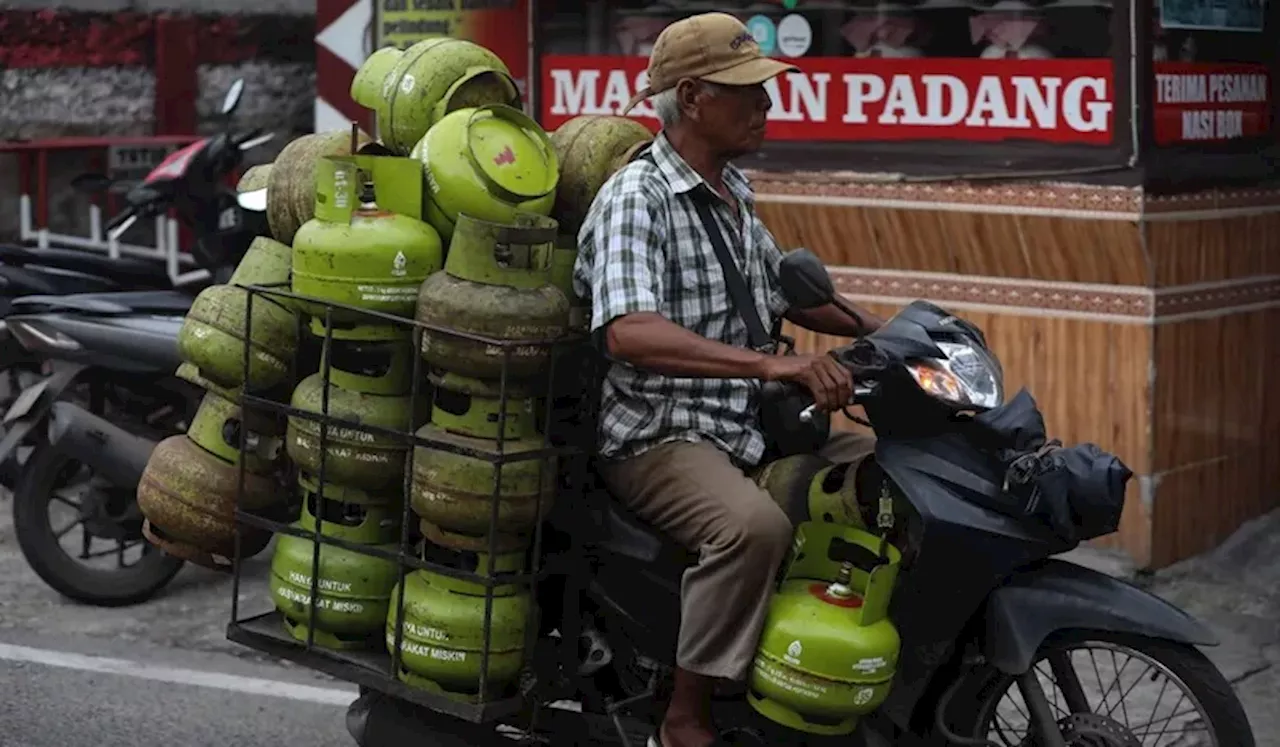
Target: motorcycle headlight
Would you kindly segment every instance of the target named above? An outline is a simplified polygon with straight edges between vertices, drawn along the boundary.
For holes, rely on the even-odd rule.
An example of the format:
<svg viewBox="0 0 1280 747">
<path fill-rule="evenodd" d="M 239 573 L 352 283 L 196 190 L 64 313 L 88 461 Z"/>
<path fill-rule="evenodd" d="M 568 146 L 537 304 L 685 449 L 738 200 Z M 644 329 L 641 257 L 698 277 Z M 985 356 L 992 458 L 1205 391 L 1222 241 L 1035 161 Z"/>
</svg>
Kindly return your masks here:
<svg viewBox="0 0 1280 747">
<path fill-rule="evenodd" d="M 945 358 L 927 359 L 911 363 L 907 367 L 915 382 L 927 393 L 950 404 L 988 409 L 996 407 L 1004 402 L 1002 377 L 998 367 L 985 352 L 966 344 L 940 342 L 936 345 L 945 353 Z"/>
</svg>

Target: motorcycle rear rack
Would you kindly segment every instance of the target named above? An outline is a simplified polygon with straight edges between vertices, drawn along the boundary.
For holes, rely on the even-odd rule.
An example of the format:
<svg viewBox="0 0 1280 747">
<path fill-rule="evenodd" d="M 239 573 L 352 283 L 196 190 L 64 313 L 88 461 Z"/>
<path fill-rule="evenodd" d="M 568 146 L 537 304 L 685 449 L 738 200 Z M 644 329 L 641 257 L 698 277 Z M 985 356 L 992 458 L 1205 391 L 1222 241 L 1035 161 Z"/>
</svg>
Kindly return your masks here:
<svg viewBox="0 0 1280 747">
<path fill-rule="evenodd" d="M 305 643 L 294 639 L 286 631 L 281 614 L 276 610 L 229 624 L 226 630 L 228 640 L 277 658 L 284 659 L 351 683 L 375 690 L 472 723 L 486 723 L 508 718 L 519 713 L 525 707 L 524 699 L 519 696 L 473 704 L 463 702 L 408 685 L 388 675 L 392 667 L 392 656 L 383 650 L 333 650 L 314 646 L 308 649 Z"/>
</svg>

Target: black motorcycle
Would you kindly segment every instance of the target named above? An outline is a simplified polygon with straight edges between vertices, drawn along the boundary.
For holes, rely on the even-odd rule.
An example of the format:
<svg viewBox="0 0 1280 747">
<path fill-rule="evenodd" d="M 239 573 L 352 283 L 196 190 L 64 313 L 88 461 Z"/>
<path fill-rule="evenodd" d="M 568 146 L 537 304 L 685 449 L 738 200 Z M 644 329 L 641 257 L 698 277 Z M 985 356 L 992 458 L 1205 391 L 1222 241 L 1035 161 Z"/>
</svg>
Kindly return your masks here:
<svg viewBox="0 0 1280 747">
<path fill-rule="evenodd" d="M 856 396 L 877 436 L 876 452 L 853 476 L 864 522 L 902 554 L 888 613 L 901 638 L 896 674 L 886 699 L 846 737 L 814 737 L 765 720 L 746 704 L 758 691 L 726 693 L 715 704 L 717 720 L 737 744 L 1013 747 L 1137 747 L 1160 733 L 1177 745 L 1254 746 L 1246 715 L 1228 683 L 1196 646 L 1217 644 L 1211 632 L 1181 610 L 1133 585 L 1052 557 L 1117 528 L 1130 472 L 1119 461 L 1088 444 L 1067 448 L 1045 438 L 1041 413 L 1025 391 L 1005 401 L 1002 370 L 979 329 L 933 305 L 918 300 L 877 331 L 837 352 L 838 358 L 855 376 Z M 543 532 L 538 606 L 542 620 L 523 691 L 537 705 L 534 736 L 551 744 L 587 744 L 599 739 L 639 747 L 655 732 L 676 649 L 680 579 L 692 558 L 597 488 L 559 502 Z M 348 727 L 361 745 L 412 743 L 427 733 L 436 747 L 507 743 L 488 725 L 472 724 L 366 689 L 348 711 Z M 801 250 L 783 261 L 783 284 L 792 302 L 805 308 L 841 302 L 818 258 Z M 816 418 L 811 402 L 797 393 L 787 416 L 798 438 Z M 840 550 L 832 543 L 828 560 L 874 569 L 885 554 Z M 793 523 L 820 521 L 803 498 L 786 506 Z M 577 701 L 582 710 L 545 706 L 561 700 Z"/>
<path fill-rule="evenodd" d="M 183 563 L 152 548 L 142 536 L 142 517 L 136 505 L 136 486 L 155 442 L 186 429 L 204 391 L 174 375 L 181 362 L 177 346 L 178 332 L 196 294 L 189 289 L 23 296 L 11 299 L 3 333 L 21 348 L 21 358 L 43 377 L 18 392 L 0 420 L 0 466 L 17 475 L 13 485 L 15 534 L 26 559 L 41 578 L 59 592 L 78 601 L 105 606 L 134 604 L 150 597 L 171 580 Z M 127 196 L 127 208 L 109 222 L 109 229 L 117 237 L 135 221 L 174 207 L 198 232 L 193 255 L 214 282 L 226 282 L 255 236 L 266 235 L 265 190 L 238 194 L 223 181 L 241 163 L 244 152 L 265 140 L 255 133 L 237 136 L 227 131 L 175 153 Z M 115 560 L 115 569 L 93 569 L 79 562 L 105 556 Z M 224 113 L 233 112 L 243 87 L 238 80 L 228 95 Z M 79 547 L 69 552 L 62 542 L 79 528 Z M 26 446 L 31 452 L 17 467 L 18 448 Z M 107 543 L 105 549 L 94 549 L 95 540 Z M 66 508 L 62 521 L 51 513 Z"/>
</svg>

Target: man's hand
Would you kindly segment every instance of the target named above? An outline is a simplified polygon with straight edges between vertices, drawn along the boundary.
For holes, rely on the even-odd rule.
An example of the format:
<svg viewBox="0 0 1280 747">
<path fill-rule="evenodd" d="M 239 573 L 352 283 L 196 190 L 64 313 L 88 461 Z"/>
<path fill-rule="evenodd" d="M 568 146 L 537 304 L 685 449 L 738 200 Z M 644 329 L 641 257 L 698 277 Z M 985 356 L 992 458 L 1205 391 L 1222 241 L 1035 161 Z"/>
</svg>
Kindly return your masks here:
<svg viewBox="0 0 1280 747">
<path fill-rule="evenodd" d="M 817 355 L 770 356 L 764 370 L 766 380 L 798 383 L 804 386 L 814 397 L 818 408 L 825 412 L 841 409 L 851 402 L 854 384 L 851 373 L 828 354 Z"/>
</svg>

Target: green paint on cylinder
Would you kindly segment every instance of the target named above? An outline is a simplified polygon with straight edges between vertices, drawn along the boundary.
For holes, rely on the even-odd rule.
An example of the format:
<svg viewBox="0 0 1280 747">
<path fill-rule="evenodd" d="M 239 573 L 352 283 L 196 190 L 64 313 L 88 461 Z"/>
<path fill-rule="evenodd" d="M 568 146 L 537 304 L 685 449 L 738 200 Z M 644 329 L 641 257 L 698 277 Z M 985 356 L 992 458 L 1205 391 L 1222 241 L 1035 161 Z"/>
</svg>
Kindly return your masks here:
<svg viewBox="0 0 1280 747">
<path fill-rule="evenodd" d="M 355 211 L 349 224 L 313 219 L 299 229 L 293 245 L 292 291 L 297 294 L 388 314 L 412 316 L 419 286 L 428 275 L 441 269 L 444 257 L 444 247 L 439 234 L 428 224 L 411 217 L 378 209 L 368 194 L 360 210 Z M 336 307 L 330 307 L 334 321 L 368 324 L 368 317 Z M 324 318 L 327 308 L 318 303 L 298 302 L 299 307 L 308 315 Z"/>
<path fill-rule="evenodd" d="M 387 489 L 403 482 L 407 445 L 392 437 L 372 433 L 352 426 L 332 424 L 328 426 L 326 436 L 325 481 L 375 491 Z M 410 412 L 410 396 L 386 396 L 354 392 L 329 384 L 328 413 L 330 417 L 406 433 L 426 420 L 429 401 L 426 397 L 419 397 L 419 410 L 416 417 Z M 289 457 L 298 467 L 316 475 L 320 473 L 320 422 L 291 415 L 288 420 L 286 446 Z M 319 414 L 323 412 L 324 398 L 323 376 L 318 373 L 304 379 L 295 390 L 291 401 L 292 407 Z"/>
<path fill-rule="evenodd" d="M 229 285 L 214 285 L 203 290 L 194 301 L 178 336 L 179 351 L 183 360 L 196 366 L 201 376 L 223 387 L 236 388 L 245 384 L 244 350 L 247 338 L 250 351 L 248 371 L 250 388 L 257 390 L 270 388 L 288 380 L 297 346 L 297 325 L 294 313 L 260 294 L 252 298 L 252 319 L 245 323 L 250 293 L 242 288 Z"/>
<path fill-rule="evenodd" d="M 313 561 L 317 543 L 311 539 L 281 533 L 273 553 L 269 586 L 274 603 L 285 619 L 285 627 L 296 640 L 306 641 L 311 627 L 314 641 L 321 646 L 333 649 L 349 649 L 380 645 L 380 634 L 385 626 L 391 593 L 400 578 L 396 562 L 320 543 L 314 617 L 311 610 Z M 328 503 L 320 531 L 325 536 L 377 547 L 388 552 L 397 552 L 401 511 L 398 506 L 365 506 Z M 293 526 L 304 531 L 315 531 L 317 524 L 310 501 L 306 501 L 299 520 Z"/>
<path fill-rule="evenodd" d="M 411 506 L 421 519 L 453 533 L 475 537 L 489 534 L 492 498 L 498 486 L 499 506 L 496 530 L 499 534 L 524 535 L 531 533 L 535 525 L 551 509 L 556 487 L 556 461 L 554 457 L 520 459 L 501 465 L 500 485 L 495 486 L 497 469 L 494 463 L 485 459 L 419 445 L 414 452 Z M 426 425 L 416 433 L 419 437 L 484 454 L 499 454 L 496 442 L 448 433 L 436 425 Z M 542 437 L 504 441 L 502 454 L 515 455 L 541 450 L 544 446 Z M 537 511 L 541 501 L 541 516 Z"/>
<path fill-rule="evenodd" d="M 368 57 L 356 73 L 350 90 L 353 101 L 376 112 L 383 144 L 397 154 L 405 155 L 439 122 L 448 114 L 459 109 L 490 104 L 503 104 L 518 108 L 522 106 L 519 91 L 507 67 L 499 57 L 485 47 L 463 39 L 439 37 L 421 41 L 402 51 L 394 48 L 383 48 Z"/>
<path fill-rule="evenodd" d="M 759 714 L 796 731 L 831 736 L 849 735 L 856 727 L 859 719 L 879 706 L 887 696 L 897 667 L 901 640 L 887 613 L 901 557 L 897 549 L 864 531 L 831 523 L 805 522 L 797 527 L 795 540 L 783 579 L 771 602 L 750 678 L 749 703 Z M 884 550 L 879 564 L 865 568 L 829 559 L 841 546 L 854 545 L 876 557 Z"/>
<path fill-rule="evenodd" d="M 443 117 L 412 150 L 410 156 L 422 162 L 427 183 L 429 209 L 425 216 L 447 240 L 451 239 L 461 214 L 481 220 L 510 224 L 520 212 L 548 215 L 553 207 L 558 179 L 558 159 L 547 135 L 532 119 L 517 109 L 500 104 L 460 109 Z"/>
<path fill-rule="evenodd" d="M 628 117 L 614 116 L 582 115 L 568 120 L 549 135 L 558 156 L 561 176 L 552 215 L 560 222 L 562 231 L 576 236 L 596 195 L 605 182 L 625 164 L 636 150 L 653 139 L 653 134 L 642 124 Z"/>
<path fill-rule="evenodd" d="M 489 630 L 485 630 L 486 591 L 482 585 L 423 570 L 417 570 L 405 576 L 403 639 L 401 645 L 401 679 L 413 685 L 469 702 L 483 699 L 479 691 L 483 658 L 487 638 L 489 656 L 485 696 L 494 696 L 516 681 L 525 659 L 525 632 L 534 605 L 525 587 L 513 585 L 494 586 Z M 399 586 L 392 592 L 385 632 L 387 650 L 395 651 L 397 619 Z M 492 566 L 498 572 L 518 572 L 523 555 L 500 555 Z M 486 576 L 492 573 L 487 555 L 480 555 L 479 575 Z"/>
<path fill-rule="evenodd" d="M 477 438 L 496 440 L 501 432 L 506 439 L 532 438 L 537 435 L 535 406 L 536 402 L 529 387 L 516 382 L 509 382 L 506 393 L 506 404 L 503 408 L 501 383 L 465 377 L 453 373 L 433 372 L 428 377 L 433 386 L 433 403 L 430 422 L 449 432 Z"/>
<path fill-rule="evenodd" d="M 260 413 L 250 413 L 247 418 L 239 405 L 216 392 L 209 391 L 205 394 L 187 431 L 188 437 L 199 446 L 231 464 L 239 464 L 242 454 L 240 450 L 241 429 L 247 427 L 249 431 L 246 440 L 248 448 L 244 455 L 247 470 L 260 474 L 267 474 L 273 470 L 280 453 L 282 444 L 275 419 Z"/>
</svg>

